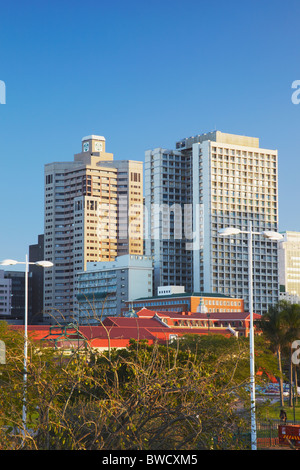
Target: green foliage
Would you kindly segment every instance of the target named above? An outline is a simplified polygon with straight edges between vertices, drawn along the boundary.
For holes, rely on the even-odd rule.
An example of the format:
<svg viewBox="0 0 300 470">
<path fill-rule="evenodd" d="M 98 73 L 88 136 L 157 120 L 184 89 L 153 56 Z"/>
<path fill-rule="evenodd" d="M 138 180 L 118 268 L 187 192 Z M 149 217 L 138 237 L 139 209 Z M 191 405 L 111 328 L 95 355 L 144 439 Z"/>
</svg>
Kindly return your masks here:
<svg viewBox="0 0 300 470">
<path fill-rule="evenodd" d="M 270 307 L 268 311 L 257 324 L 257 325 L 261 330 L 265 339 L 267 342 L 271 351 L 276 352 L 278 360 L 278 368 L 276 376 L 278 376 L 281 386 L 281 406 L 283 406 L 282 385 L 282 380 L 287 377 L 291 385 L 293 382 L 298 383 L 296 374 L 297 372 L 297 367 L 293 364 L 292 359 L 293 350 L 292 345 L 294 340 L 298 340 L 300 335 L 300 305 L 291 303 L 286 301 L 280 301 L 275 305 Z M 291 388 L 290 386 L 289 404 L 292 406 L 292 397 Z"/>
<path fill-rule="evenodd" d="M 300 305 L 291 303 L 286 301 L 280 301 L 275 305 L 270 307 L 268 311 L 256 325 L 262 330 L 264 336 L 269 343 L 270 348 L 274 351 L 280 349 L 285 352 L 288 351 L 291 344 L 295 339 L 299 339 L 300 329 Z"/>
<path fill-rule="evenodd" d="M 238 444 L 232 437 L 243 431 L 245 424 L 235 410 L 237 400 L 243 399 L 240 391 L 249 378 L 248 340 L 233 340 L 213 335 L 203 338 L 189 336 L 170 346 L 155 345 L 151 346 L 144 342 L 132 341 L 129 348 L 118 350 L 111 350 L 100 354 L 94 351 L 74 351 L 67 355 L 60 351 L 30 341 L 27 388 L 26 392 L 27 418 L 26 440 L 22 440 L 22 402 L 24 389 L 22 368 L 23 348 L 23 336 L 1 325 L 1 336 L 7 339 L 8 361 L 7 366 L 2 366 L 0 404 L 0 448 L 48 449 L 57 450 L 70 449 L 105 450 L 124 449 L 181 449 L 236 448 Z"/>
</svg>

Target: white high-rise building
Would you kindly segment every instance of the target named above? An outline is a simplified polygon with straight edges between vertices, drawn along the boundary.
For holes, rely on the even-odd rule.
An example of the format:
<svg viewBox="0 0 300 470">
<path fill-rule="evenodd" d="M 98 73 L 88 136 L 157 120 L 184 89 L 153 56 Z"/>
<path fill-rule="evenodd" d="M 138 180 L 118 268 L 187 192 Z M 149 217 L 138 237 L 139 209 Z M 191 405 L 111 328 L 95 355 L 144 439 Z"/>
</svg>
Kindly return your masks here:
<svg viewBox="0 0 300 470">
<path fill-rule="evenodd" d="M 146 212 L 149 217 L 149 239 L 146 243 L 146 252 L 154 257 L 154 287 L 171 284 L 184 285 L 187 291 L 221 293 L 245 299 L 245 309 L 249 308 L 248 275 L 248 242 L 246 233 L 229 239 L 219 237 L 218 232 L 221 228 L 232 226 L 247 231 L 250 220 L 254 231 L 278 230 L 278 205 L 277 150 L 259 148 L 259 139 L 215 131 L 182 140 L 176 143 L 176 150 L 157 149 L 146 152 L 145 165 L 145 184 Z M 253 249 L 254 308 L 257 313 L 264 313 L 270 304 L 277 303 L 279 294 L 278 275 L 278 243 L 259 236 L 254 236 Z M 168 239 L 158 236 L 157 233 L 163 234 L 167 223 L 163 217 L 157 216 L 156 204 L 173 207 L 174 220 L 181 207 L 181 218 L 177 215 L 177 231 L 174 227 Z M 177 273 L 178 278 L 167 278 L 167 272 L 172 259 L 172 273 Z"/>
<path fill-rule="evenodd" d="M 154 295 L 156 295 L 158 286 L 184 286 L 187 292 L 191 292 L 193 288 L 192 269 L 192 253 L 187 244 L 187 239 L 191 239 L 190 232 L 192 228 L 192 207 L 191 156 L 183 152 L 157 148 L 145 153 L 145 253 L 153 257 L 154 263 Z M 185 220 L 191 222 L 185 224 Z"/>
<path fill-rule="evenodd" d="M 300 298 L 300 232 L 291 231 L 287 231 L 283 233 L 282 232 L 283 238 L 279 245 L 279 281 L 282 292 L 281 298 L 284 298 L 293 302 L 299 302 Z"/>
</svg>

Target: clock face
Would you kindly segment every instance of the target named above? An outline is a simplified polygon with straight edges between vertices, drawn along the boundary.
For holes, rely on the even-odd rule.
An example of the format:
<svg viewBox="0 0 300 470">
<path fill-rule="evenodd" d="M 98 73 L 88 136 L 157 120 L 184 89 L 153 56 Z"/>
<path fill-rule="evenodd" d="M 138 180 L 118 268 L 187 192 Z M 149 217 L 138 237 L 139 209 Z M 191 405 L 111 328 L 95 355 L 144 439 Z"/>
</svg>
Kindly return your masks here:
<svg viewBox="0 0 300 470">
<path fill-rule="evenodd" d="M 89 142 L 84 142 L 83 147 L 84 152 L 87 152 L 89 149 Z"/>
<path fill-rule="evenodd" d="M 103 147 L 102 146 L 102 142 L 95 142 L 95 151 L 97 151 L 101 152 Z"/>
</svg>

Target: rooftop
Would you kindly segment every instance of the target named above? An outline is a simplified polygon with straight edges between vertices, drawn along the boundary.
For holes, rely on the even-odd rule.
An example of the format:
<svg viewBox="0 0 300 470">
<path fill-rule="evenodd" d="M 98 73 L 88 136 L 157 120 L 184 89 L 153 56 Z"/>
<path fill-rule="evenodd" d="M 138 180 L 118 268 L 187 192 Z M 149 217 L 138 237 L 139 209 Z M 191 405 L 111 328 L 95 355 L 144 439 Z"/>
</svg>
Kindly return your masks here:
<svg viewBox="0 0 300 470">
<path fill-rule="evenodd" d="M 179 337 L 188 334 L 198 334 L 202 335 L 213 334 L 220 334 L 226 336 L 238 335 L 235 326 L 230 326 L 230 322 L 237 321 L 242 321 L 246 329 L 251 315 L 247 312 L 218 312 L 212 313 L 208 316 L 202 313 L 181 312 L 158 312 L 144 308 L 137 312 L 137 317 L 106 317 L 100 326 L 77 326 L 72 324 L 64 326 L 36 325 L 32 325 L 28 326 L 28 332 L 30 337 L 37 341 L 42 340 L 59 347 L 69 348 L 72 347 L 79 347 L 79 341 L 81 345 L 88 344 L 92 347 L 98 347 L 104 349 L 108 347 L 126 347 L 130 344 L 130 339 L 140 340 L 147 339 L 151 345 L 156 341 L 164 343 L 170 340 L 174 335 Z M 13 330 L 24 330 L 24 325 L 10 325 Z M 209 318 L 211 327 L 209 331 L 205 323 Z M 260 315 L 254 313 L 254 320 L 260 319 Z"/>
<path fill-rule="evenodd" d="M 259 139 L 255 137 L 225 133 L 216 130 L 207 133 L 182 139 L 176 143 L 176 149 L 187 148 L 191 147 L 195 143 L 201 143 L 205 141 L 211 141 L 224 144 L 243 146 L 259 148 Z"/>
<path fill-rule="evenodd" d="M 178 312 L 174 312 L 156 311 L 150 310 L 146 308 L 142 308 L 142 309 L 136 313 L 139 317 L 148 318 L 161 317 L 159 318 L 182 319 L 188 319 L 193 320 L 197 319 L 202 320 L 207 320 L 208 314 L 210 320 L 225 320 L 223 321 L 245 320 L 250 318 L 250 312 L 216 312 L 204 313 Z M 254 313 L 254 320 L 261 318 L 261 315 Z"/>
<path fill-rule="evenodd" d="M 138 301 L 147 300 L 159 299 L 160 300 L 163 298 L 169 298 L 196 297 L 203 297 L 218 298 L 222 298 L 235 299 L 236 297 L 229 296 L 224 294 L 212 293 L 194 292 L 188 293 L 184 292 L 184 293 L 173 294 L 169 294 L 159 295 L 151 297 L 144 297 L 135 299 L 134 302 Z"/>
<path fill-rule="evenodd" d="M 97 140 L 104 141 L 106 140 L 105 137 L 96 135 L 90 135 L 85 137 L 84 138 L 83 136 L 82 141 L 91 140 Z"/>
</svg>

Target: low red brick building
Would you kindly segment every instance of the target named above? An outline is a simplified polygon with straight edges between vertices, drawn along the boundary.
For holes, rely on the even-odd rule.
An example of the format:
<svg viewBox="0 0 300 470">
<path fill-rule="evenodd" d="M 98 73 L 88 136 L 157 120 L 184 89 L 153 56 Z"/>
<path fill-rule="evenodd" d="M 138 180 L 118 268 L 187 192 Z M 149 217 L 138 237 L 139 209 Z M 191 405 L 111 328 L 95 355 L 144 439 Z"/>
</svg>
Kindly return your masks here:
<svg viewBox="0 0 300 470">
<path fill-rule="evenodd" d="M 215 312 L 208 314 L 184 312 L 157 312 L 143 308 L 132 317 L 108 317 L 98 326 L 79 326 L 78 329 L 75 325 L 57 326 L 28 326 L 28 334 L 33 339 L 42 341 L 57 348 L 71 349 L 88 345 L 99 350 L 105 350 L 109 348 L 124 348 L 128 346 L 131 339 L 137 340 L 146 340 L 150 345 L 156 342 L 164 344 L 188 334 L 197 334 L 201 335 L 218 334 L 225 336 L 248 336 L 250 319 L 249 313 L 239 312 Z M 14 329 L 23 330 L 25 326 L 10 326 Z M 261 318 L 255 314 L 254 319 Z"/>
<path fill-rule="evenodd" d="M 244 336 L 248 337 L 250 325 L 250 313 L 246 312 L 215 312 L 207 313 L 175 312 L 154 312 L 143 307 L 137 314 L 139 318 L 156 318 L 170 327 L 177 328 L 177 327 L 200 328 L 204 328 L 213 332 L 217 333 L 218 328 L 224 329 L 234 330 L 235 334 L 239 336 Z M 259 320 L 261 316 L 253 313 L 254 320 Z"/>
</svg>

